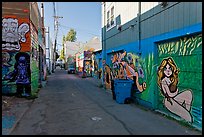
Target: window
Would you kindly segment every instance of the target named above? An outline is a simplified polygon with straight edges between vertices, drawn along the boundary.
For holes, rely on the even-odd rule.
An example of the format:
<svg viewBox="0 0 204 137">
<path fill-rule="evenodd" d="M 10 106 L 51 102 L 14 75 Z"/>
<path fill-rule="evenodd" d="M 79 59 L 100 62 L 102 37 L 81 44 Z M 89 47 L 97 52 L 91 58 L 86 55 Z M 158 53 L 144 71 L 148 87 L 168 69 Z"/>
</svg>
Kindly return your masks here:
<svg viewBox="0 0 204 137">
<path fill-rule="evenodd" d="M 114 6 L 112 6 L 110 10 L 107 11 L 107 27 L 106 25 L 107 31 L 114 27 L 115 25 L 115 21 L 114 10 Z"/>
<path fill-rule="evenodd" d="M 110 20 L 109 17 L 110 19 L 110 12 L 108 10 L 107 15 L 107 30 L 110 26 L 110 22 L 109 24 Z"/>
<path fill-rule="evenodd" d="M 111 26 L 114 25 L 114 7 L 112 7 L 111 10 Z"/>
</svg>

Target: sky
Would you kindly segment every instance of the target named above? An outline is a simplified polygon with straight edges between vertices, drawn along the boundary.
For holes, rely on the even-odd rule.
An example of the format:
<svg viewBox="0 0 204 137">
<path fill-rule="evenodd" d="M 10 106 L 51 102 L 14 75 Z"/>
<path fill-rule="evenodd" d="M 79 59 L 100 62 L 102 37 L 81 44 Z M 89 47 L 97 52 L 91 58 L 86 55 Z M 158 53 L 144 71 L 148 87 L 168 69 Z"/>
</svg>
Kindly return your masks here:
<svg viewBox="0 0 204 137">
<path fill-rule="evenodd" d="M 95 36 L 99 37 L 100 40 L 101 38 L 101 2 L 55 2 L 56 12 L 57 16 L 59 16 L 64 17 L 59 19 L 58 20 L 60 25 L 59 26 L 57 42 L 59 44 L 57 48 L 60 50 L 62 46 L 60 46 L 62 43 L 62 39 L 63 35 L 67 35 L 68 31 L 72 28 L 78 33 L 76 35 L 77 39 L 76 41 L 84 42 L 88 41 Z M 51 39 L 54 40 L 54 21 L 53 14 L 54 16 L 53 2 L 44 2 L 44 21 L 45 27 L 49 26 Z M 39 6 L 41 2 L 38 2 Z"/>
</svg>

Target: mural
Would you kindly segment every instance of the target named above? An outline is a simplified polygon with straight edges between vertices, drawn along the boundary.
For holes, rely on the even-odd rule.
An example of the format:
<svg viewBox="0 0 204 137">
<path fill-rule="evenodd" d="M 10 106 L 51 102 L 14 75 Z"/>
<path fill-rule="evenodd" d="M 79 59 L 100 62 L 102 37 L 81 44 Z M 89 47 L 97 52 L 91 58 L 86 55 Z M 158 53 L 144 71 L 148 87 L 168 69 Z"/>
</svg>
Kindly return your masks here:
<svg viewBox="0 0 204 137">
<path fill-rule="evenodd" d="M 92 63 L 91 65 L 92 62 L 88 60 L 84 60 L 84 70 L 86 74 L 86 76 L 92 76 Z"/>
<path fill-rule="evenodd" d="M 202 34 L 197 34 L 193 36 L 183 37 L 176 40 L 158 44 L 158 60 L 160 64 L 157 74 L 158 80 L 158 84 L 161 91 L 158 97 L 158 108 L 161 110 L 170 112 L 182 118 L 186 121 L 191 123 L 197 126 L 202 126 Z"/>
<path fill-rule="evenodd" d="M 96 78 L 101 79 L 102 75 L 101 77 L 102 72 L 102 68 L 99 68 L 99 65 L 100 59 L 94 59 L 94 75 Z"/>
<path fill-rule="evenodd" d="M 103 80 L 105 84 L 105 86 L 107 89 L 111 89 L 111 80 L 113 80 L 113 76 L 111 68 L 106 64 L 104 64 L 104 76 Z"/>
<path fill-rule="evenodd" d="M 97 61 L 95 55 L 94 58 L 94 75 L 98 76 L 98 67 L 99 69 L 98 64 L 98 59 Z"/>
<path fill-rule="evenodd" d="M 190 113 L 192 100 L 192 92 L 189 88 L 189 90 L 184 90 L 180 92 L 179 91 L 177 86 L 178 82 L 178 77 L 179 71 L 175 63 L 172 58 L 166 58 L 168 59 L 164 59 L 161 63 L 158 70 L 158 82 L 159 86 L 161 89 L 162 94 L 165 98 L 164 99 L 164 104 L 167 109 L 173 113 L 181 117 L 187 121 L 192 122 L 192 117 Z"/>
<path fill-rule="evenodd" d="M 133 87 L 134 91 L 141 93 L 142 92 L 146 89 L 145 75 L 143 69 L 144 69 L 138 60 L 139 60 L 139 56 L 135 55 L 131 53 L 128 53 L 125 51 L 121 52 L 116 52 L 112 54 L 111 59 L 111 64 L 110 66 L 106 64 L 104 67 L 105 72 L 104 75 L 106 87 L 110 89 L 111 87 L 111 80 L 116 79 L 132 79 L 134 82 Z"/>
<path fill-rule="evenodd" d="M 39 58 L 40 60 L 39 55 L 38 38 L 37 29 L 35 29 L 35 27 L 31 22 L 30 25 L 30 32 L 32 36 L 31 39 L 31 58 L 30 63 L 32 71 L 31 74 L 32 78 L 31 76 L 31 87 L 32 95 L 33 95 L 35 94 L 33 93 L 38 91 L 39 72 Z"/>
<path fill-rule="evenodd" d="M 29 19 L 16 18 L 7 16 L 2 17 L 2 93 L 7 94 L 11 94 L 15 93 L 20 96 L 21 96 L 23 92 L 28 93 L 28 94 L 24 94 L 25 96 L 29 95 L 31 90 L 30 83 L 31 83 L 30 78 L 30 54 L 25 52 L 30 52 L 30 32 L 29 34 L 30 29 L 28 23 L 29 25 Z"/>
<path fill-rule="evenodd" d="M 22 96 L 23 92 L 24 94 L 24 96 L 29 96 L 31 91 L 30 83 L 31 85 L 30 78 L 31 78 L 30 74 L 31 74 L 29 62 L 30 62 L 30 57 L 27 53 L 23 52 L 20 52 L 15 55 L 15 57 L 16 61 L 14 65 L 14 70 L 5 75 L 3 79 L 5 80 L 9 80 L 9 82 L 11 82 L 15 81 L 17 89 L 16 92 L 17 96 Z"/>
<path fill-rule="evenodd" d="M 10 67 L 11 65 L 10 63 L 9 65 L 10 58 L 10 54 L 7 52 L 2 52 L 2 68 L 5 67 Z"/>
<path fill-rule="evenodd" d="M 26 42 L 26 38 L 25 36 L 28 31 L 29 33 L 29 25 L 27 23 L 23 23 L 19 25 L 18 19 L 10 18 L 3 18 L 2 23 L 2 50 L 16 51 L 20 51 L 21 48 L 20 43 L 21 42 Z"/>
<path fill-rule="evenodd" d="M 83 71 L 86 75 L 87 76 L 92 76 L 92 70 L 93 66 L 92 61 L 92 57 L 93 53 L 92 50 L 86 50 L 88 51 L 84 51 L 84 63 L 83 67 L 84 65 L 84 70 Z"/>
</svg>

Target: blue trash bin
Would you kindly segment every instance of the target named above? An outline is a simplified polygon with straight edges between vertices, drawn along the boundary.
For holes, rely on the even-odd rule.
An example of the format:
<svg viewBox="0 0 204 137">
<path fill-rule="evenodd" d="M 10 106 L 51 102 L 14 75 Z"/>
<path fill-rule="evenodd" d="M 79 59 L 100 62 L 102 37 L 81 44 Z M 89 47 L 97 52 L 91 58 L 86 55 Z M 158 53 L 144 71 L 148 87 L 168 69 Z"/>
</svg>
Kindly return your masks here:
<svg viewBox="0 0 204 137">
<path fill-rule="evenodd" d="M 132 84 L 135 83 L 131 80 L 127 79 L 115 79 L 114 82 L 114 90 L 116 98 L 116 102 L 120 104 L 124 104 L 126 99 L 131 97 L 131 92 Z"/>
</svg>

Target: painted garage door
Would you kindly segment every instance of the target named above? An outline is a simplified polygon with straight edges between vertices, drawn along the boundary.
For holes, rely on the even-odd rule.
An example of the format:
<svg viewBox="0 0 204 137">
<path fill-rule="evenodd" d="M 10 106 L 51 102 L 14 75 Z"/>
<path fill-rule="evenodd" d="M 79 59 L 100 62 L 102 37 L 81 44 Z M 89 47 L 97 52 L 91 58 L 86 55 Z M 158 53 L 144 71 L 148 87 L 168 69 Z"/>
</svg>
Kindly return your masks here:
<svg viewBox="0 0 204 137">
<path fill-rule="evenodd" d="M 185 121 L 189 122 L 195 126 L 202 127 L 202 34 L 195 34 L 197 35 L 183 37 L 172 41 L 163 42 L 158 44 L 158 67 L 157 74 L 158 80 L 157 78 L 158 88 L 158 106 L 157 106 L 159 110 L 165 112 L 165 113 L 174 117 L 181 118 Z"/>
</svg>

